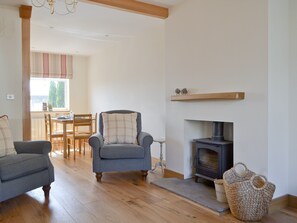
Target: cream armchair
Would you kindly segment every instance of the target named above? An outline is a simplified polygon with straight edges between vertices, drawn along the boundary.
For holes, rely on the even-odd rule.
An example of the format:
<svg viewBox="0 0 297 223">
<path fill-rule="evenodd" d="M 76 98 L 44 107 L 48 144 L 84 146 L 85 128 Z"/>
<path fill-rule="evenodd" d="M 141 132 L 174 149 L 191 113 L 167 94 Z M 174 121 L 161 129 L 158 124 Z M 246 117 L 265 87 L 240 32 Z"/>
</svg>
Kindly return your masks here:
<svg viewBox="0 0 297 223">
<path fill-rule="evenodd" d="M 14 197 L 39 187 L 43 188 L 46 199 L 49 197 L 50 185 L 54 180 L 54 168 L 49 158 L 48 154 L 51 150 L 51 143 L 48 141 L 19 141 L 14 143 L 15 149 L 18 154 L 12 155 L 8 155 L 0 158 L 0 202 Z"/>
</svg>

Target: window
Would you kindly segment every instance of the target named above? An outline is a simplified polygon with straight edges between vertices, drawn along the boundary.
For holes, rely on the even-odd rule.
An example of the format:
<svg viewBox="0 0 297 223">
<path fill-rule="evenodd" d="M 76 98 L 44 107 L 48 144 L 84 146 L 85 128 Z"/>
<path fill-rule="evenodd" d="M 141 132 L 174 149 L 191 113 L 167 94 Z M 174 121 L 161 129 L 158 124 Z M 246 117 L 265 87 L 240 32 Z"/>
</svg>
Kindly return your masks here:
<svg viewBox="0 0 297 223">
<path fill-rule="evenodd" d="M 55 111 L 64 110 L 69 110 L 69 79 L 39 78 L 31 78 L 30 81 L 31 100 L 30 101 L 31 111 L 43 111 L 43 106 L 45 103 L 47 110 L 57 110 Z"/>
</svg>

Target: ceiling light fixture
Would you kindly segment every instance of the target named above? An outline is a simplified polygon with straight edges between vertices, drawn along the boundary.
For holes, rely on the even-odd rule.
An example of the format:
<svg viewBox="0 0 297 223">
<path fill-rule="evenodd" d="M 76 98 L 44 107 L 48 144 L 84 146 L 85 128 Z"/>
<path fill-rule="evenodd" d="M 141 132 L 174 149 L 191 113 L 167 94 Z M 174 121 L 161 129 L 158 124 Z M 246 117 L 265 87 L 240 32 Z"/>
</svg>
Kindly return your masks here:
<svg viewBox="0 0 297 223">
<path fill-rule="evenodd" d="M 41 8 L 40 7 L 50 8 L 49 9 L 51 14 L 54 14 L 55 12 L 55 6 L 56 0 L 31 0 L 33 6 Z M 78 2 L 78 0 L 64 0 L 65 4 L 65 7 L 67 11 L 65 14 L 74 13 L 76 10 L 76 6 Z"/>
</svg>

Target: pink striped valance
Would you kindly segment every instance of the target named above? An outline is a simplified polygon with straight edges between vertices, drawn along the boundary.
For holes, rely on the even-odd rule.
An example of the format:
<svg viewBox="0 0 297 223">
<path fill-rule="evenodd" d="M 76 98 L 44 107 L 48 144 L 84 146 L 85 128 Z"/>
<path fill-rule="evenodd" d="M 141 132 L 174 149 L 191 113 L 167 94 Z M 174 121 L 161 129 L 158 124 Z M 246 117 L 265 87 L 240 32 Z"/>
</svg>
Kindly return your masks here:
<svg viewBox="0 0 297 223">
<path fill-rule="evenodd" d="M 46 53 L 31 52 L 31 77 L 50 78 L 57 78 L 72 79 L 73 75 L 73 57 L 70 55 L 65 55 Z"/>
</svg>

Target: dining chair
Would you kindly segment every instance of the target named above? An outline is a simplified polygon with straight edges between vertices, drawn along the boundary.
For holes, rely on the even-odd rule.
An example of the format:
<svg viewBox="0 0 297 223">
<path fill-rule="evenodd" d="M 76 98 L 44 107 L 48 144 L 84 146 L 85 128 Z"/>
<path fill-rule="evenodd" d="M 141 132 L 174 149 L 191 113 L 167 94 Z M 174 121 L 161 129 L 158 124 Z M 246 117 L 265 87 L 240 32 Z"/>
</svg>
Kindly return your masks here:
<svg viewBox="0 0 297 223">
<path fill-rule="evenodd" d="M 98 131 L 98 113 L 95 113 L 92 117 L 92 134 L 96 134 Z M 90 149 L 90 155 L 92 158 L 92 151 L 90 145 L 88 143 L 88 139 L 84 139 L 83 141 L 84 151 L 84 156 L 85 154 L 85 146 L 87 145 Z M 81 146 L 80 149 L 79 147 L 80 151 L 79 152 L 81 153 Z M 80 142 L 78 143 L 81 143 L 81 139 Z"/>
<path fill-rule="evenodd" d="M 78 139 L 79 148 L 81 151 L 81 142 L 83 142 L 88 139 L 92 135 L 93 131 L 93 123 L 92 114 L 74 114 L 73 117 L 73 133 L 68 135 L 69 139 L 71 139 L 71 146 L 73 147 L 74 155 L 74 161 L 75 159 L 75 153 L 76 149 L 75 147 L 75 143 Z M 70 153 L 70 147 L 68 147 L 68 157 Z M 85 145 L 84 147 L 84 155 L 85 153 Z"/>
<path fill-rule="evenodd" d="M 92 119 L 92 134 L 96 134 L 98 131 L 98 113 L 95 113 L 95 114 Z M 92 158 L 93 153 L 91 148 L 89 144 L 88 143 L 88 139 L 84 140 L 84 146 L 87 144 L 90 149 L 90 155 Z M 85 146 L 84 149 L 85 151 Z"/>
<path fill-rule="evenodd" d="M 44 114 L 45 126 L 45 134 L 46 140 L 50 141 L 52 143 L 53 149 L 50 153 L 50 157 L 52 155 L 52 151 L 54 151 L 54 147 L 58 145 L 62 146 L 61 145 L 63 141 L 63 132 L 61 131 L 57 131 L 56 128 L 54 128 L 52 124 L 51 115 L 49 114 Z"/>
<path fill-rule="evenodd" d="M 96 134 L 98 130 L 98 113 L 95 113 L 94 117 L 93 118 L 93 123 L 92 127 L 93 129 L 92 130 L 93 134 Z"/>
<path fill-rule="evenodd" d="M 55 115 L 55 117 L 59 119 L 59 118 L 62 119 L 68 119 L 70 116 L 70 112 L 56 112 Z M 57 123 L 56 122 L 54 127 L 59 131 L 63 131 L 63 129 L 62 125 L 60 125 Z M 72 125 L 70 126 L 71 125 L 67 125 L 67 129 L 66 130 L 68 135 L 70 133 L 71 135 L 72 131 Z"/>
</svg>

